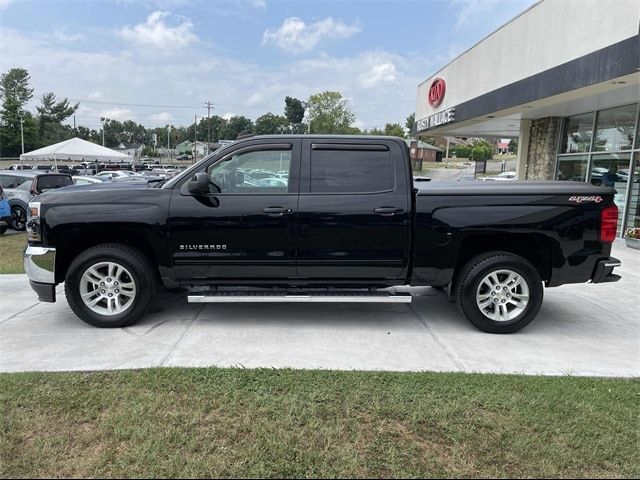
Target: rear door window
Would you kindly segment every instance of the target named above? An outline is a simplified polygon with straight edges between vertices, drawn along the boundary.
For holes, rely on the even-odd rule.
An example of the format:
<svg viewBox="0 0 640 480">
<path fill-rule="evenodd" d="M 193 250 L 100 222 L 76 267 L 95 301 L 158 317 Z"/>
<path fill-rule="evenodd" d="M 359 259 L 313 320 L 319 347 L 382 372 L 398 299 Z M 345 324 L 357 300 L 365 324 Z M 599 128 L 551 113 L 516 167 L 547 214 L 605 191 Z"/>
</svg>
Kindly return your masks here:
<svg viewBox="0 0 640 480">
<path fill-rule="evenodd" d="M 351 146 L 347 149 L 336 146 L 313 145 L 311 152 L 311 174 L 310 193 L 371 193 L 389 191 L 395 189 L 395 173 L 391 154 L 386 146 L 360 150 Z"/>
</svg>

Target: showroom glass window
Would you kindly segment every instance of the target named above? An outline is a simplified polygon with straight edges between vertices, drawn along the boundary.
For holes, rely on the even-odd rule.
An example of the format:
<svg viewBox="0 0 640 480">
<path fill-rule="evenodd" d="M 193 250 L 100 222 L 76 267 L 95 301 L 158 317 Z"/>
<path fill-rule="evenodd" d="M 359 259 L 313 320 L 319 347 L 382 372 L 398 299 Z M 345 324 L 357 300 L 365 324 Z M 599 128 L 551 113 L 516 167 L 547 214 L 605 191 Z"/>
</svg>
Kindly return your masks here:
<svg viewBox="0 0 640 480">
<path fill-rule="evenodd" d="M 560 153 L 576 153 L 589 152 L 593 134 L 593 126 L 594 112 L 565 118 L 564 124 L 561 149 Z"/>
<path fill-rule="evenodd" d="M 638 103 L 568 117 L 564 119 L 556 167 L 556 180 L 586 181 L 598 185 L 610 186 L 616 189 L 615 202 L 619 209 L 618 233 L 622 234 L 626 228 L 638 225 L 638 157 L 640 153 L 640 135 L 639 107 Z"/>
</svg>

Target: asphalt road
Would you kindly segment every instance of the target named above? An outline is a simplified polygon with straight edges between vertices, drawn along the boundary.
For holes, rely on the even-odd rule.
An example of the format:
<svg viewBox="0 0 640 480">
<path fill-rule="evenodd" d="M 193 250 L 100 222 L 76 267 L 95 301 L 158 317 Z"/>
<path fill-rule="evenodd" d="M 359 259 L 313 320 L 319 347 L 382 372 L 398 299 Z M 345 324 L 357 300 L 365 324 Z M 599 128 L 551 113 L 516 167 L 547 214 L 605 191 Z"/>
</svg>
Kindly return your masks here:
<svg viewBox="0 0 640 480">
<path fill-rule="evenodd" d="M 545 290 L 546 299 L 538 318 L 521 332 L 510 335 L 493 335 L 480 332 L 466 322 L 440 292 L 427 287 L 420 290 L 421 295 L 410 305 L 370 304 L 187 304 L 183 294 L 162 294 L 155 310 L 134 326 L 122 329 L 101 330 L 88 326 L 75 317 L 67 305 L 60 285 L 58 303 L 52 304 L 38 303 L 24 275 L 0 275 L 0 372 L 122 369 L 162 366 L 216 366 L 273 367 L 409 371 L 450 371 L 627 377 L 640 375 L 640 316 L 638 310 L 640 295 L 640 253 L 616 242 L 613 255 L 623 260 L 622 282 L 597 285 L 570 285 Z"/>
</svg>

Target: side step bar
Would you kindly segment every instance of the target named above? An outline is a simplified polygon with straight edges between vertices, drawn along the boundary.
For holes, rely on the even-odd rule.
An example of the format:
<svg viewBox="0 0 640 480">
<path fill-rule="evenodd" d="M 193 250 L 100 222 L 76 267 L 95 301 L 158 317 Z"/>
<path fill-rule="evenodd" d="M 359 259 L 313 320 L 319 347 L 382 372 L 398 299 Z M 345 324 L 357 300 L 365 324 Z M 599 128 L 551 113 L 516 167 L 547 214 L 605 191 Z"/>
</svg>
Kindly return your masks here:
<svg viewBox="0 0 640 480">
<path fill-rule="evenodd" d="M 330 292 L 308 293 L 262 292 L 240 291 L 242 292 L 210 292 L 188 295 L 188 303 L 412 303 L 412 296 L 408 293 L 384 292 Z"/>
</svg>

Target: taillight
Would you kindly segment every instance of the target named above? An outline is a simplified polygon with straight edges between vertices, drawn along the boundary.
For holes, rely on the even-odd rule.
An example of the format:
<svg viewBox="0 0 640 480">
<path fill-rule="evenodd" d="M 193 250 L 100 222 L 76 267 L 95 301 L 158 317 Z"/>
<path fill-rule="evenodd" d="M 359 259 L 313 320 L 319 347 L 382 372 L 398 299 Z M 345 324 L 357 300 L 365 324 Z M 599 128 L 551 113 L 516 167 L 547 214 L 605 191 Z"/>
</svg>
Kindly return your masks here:
<svg viewBox="0 0 640 480">
<path fill-rule="evenodd" d="M 614 205 L 609 207 L 604 208 L 601 212 L 600 234 L 599 236 L 600 240 L 606 243 L 611 243 L 615 240 L 616 236 L 618 216 L 618 207 Z"/>
</svg>

